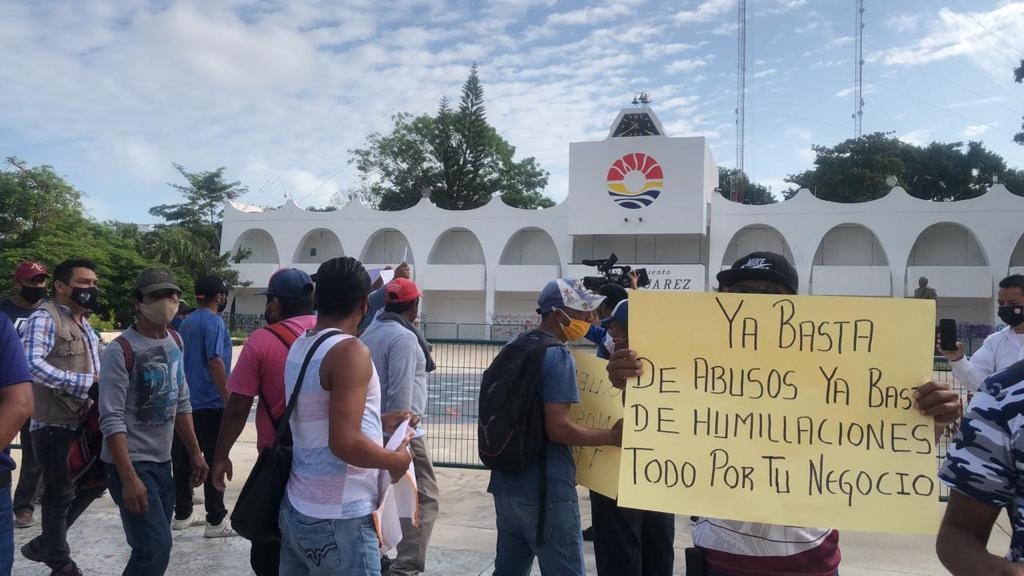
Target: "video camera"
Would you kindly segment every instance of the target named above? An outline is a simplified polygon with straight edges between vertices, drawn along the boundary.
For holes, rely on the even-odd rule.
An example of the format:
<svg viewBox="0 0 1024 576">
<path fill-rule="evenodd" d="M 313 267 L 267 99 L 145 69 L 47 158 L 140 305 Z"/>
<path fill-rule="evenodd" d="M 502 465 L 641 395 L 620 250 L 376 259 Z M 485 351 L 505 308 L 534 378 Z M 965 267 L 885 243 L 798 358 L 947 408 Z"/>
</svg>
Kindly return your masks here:
<svg viewBox="0 0 1024 576">
<path fill-rule="evenodd" d="M 618 258 L 614 252 L 607 259 L 582 259 L 582 265 L 595 267 L 603 276 L 587 276 L 583 278 L 584 287 L 594 292 L 598 292 L 600 288 L 609 283 L 616 284 L 627 289 L 631 288 L 629 274 L 634 271 L 629 265 L 616 265 Z M 650 279 L 646 269 L 636 269 L 638 287 L 646 287 L 650 285 Z"/>
</svg>

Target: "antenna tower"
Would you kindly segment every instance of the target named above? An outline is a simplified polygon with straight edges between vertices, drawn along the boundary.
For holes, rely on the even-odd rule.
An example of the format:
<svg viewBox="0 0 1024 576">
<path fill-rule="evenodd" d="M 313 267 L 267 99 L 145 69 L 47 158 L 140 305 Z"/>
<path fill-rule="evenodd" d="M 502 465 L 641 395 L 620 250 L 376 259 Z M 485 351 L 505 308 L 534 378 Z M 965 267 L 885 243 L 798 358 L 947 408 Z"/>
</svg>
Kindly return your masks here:
<svg viewBox="0 0 1024 576">
<path fill-rule="evenodd" d="M 737 12 L 737 93 L 736 116 L 736 173 L 734 177 L 730 199 L 737 202 L 743 202 L 744 149 L 745 107 L 746 45 L 746 0 L 739 0 Z"/>
<path fill-rule="evenodd" d="M 863 69 L 865 61 L 863 55 L 864 19 L 864 0 L 856 0 L 855 29 L 855 57 L 854 61 L 855 73 L 855 80 L 854 91 L 855 103 L 853 116 L 855 127 L 855 138 L 860 138 L 862 135 L 862 125 L 864 101 L 863 96 Z"/>
</svg>

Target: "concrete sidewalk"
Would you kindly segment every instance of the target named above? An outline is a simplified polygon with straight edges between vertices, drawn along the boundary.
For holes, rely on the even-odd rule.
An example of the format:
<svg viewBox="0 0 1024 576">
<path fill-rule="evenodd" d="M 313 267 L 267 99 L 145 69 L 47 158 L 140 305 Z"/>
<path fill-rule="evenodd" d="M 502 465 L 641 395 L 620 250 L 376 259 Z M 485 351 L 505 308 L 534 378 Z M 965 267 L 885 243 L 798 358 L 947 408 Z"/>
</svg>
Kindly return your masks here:
<svg viewBox="0 0 1024 576">
<path fill-rule="evenodd" d="M 488 474 L 483 470 L 438 469 L 438 482 L 441 495 L 441 510 L 430 547 L 427 574 L 441 576 L 474 576 L 491 574 L 495 536 L 492 501 L 486 490 Z M 934 554 L 934 536 L 903 535 L 845 532 L 840 536 L 844 559 L 841 572 L 845 576 L 863 576 L 932 575 L 947 574 Z M 114 576 L 121 573 L 128 555 L 117 509 L 108 495 L 96 502 L 70 530 L 69 540 L 73 555 L 86 576 Z M 249 542 L 239 537 L 213 540 L 204 539 L 202 526 L 175 533 L 171 564 L 167 574 L 171 576 L 196 576 L 200 574 L 239 576 L 251 574 L 248 565 Z M 229 487 L 227 502 L 232 504 L 255 458 L 254 431 L 251 423 L 233 451 L 235 480 Z M 14 576 L 46 576 L 49 572 L 44 565 L 30 562 L 20 556 L 16 548 L 39 533 L 39 508 L 35 527 L 15 531 L 16 546 Z M 682 550 L 691 544 L 688 518 L 677 517 L 676 574 L 684 574 Z M 1008 548 L 1009 540 L 1006 518 L 1002 514 L 999 528 L 994 531 L 989 549 L 1002 556 Z M 585 526 L 589 524 L 589 505 L 585 492 L 581 490 L 581 506 Z M 587 543 L 588 573 L 595 574 L 592 546 Z"/>
</svg>

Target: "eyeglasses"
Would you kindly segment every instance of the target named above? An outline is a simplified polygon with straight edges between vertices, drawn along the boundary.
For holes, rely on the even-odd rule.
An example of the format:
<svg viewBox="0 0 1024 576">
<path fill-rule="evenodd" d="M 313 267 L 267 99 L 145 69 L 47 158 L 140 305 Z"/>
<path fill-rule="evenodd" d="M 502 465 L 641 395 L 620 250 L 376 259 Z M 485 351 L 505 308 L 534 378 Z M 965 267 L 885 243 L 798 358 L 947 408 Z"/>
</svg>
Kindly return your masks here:
<svg viewBox="0 0 1024 576">
<path fill-rule="evenodd" d="M 722 287 L 719 288 L 719 292 L 728 293 L 755 294 L 766 294 L 777 295 L 786 294 L 781 289 L 759 286 L 754 286 L 732 285 L 734 286 Z"/>
</svg>

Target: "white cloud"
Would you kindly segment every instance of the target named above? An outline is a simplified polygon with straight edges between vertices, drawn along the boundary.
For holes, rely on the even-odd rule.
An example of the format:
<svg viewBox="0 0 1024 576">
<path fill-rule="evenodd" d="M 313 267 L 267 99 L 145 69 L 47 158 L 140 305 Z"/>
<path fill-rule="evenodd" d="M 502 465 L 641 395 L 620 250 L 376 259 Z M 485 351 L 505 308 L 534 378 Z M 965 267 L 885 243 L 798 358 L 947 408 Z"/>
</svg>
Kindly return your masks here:
<svg viewBox="0 0 1024 576">
<path fill-rule="evenodd" d="M 906 32 L 913 32 L 917 30 L 920 24 L 921 16 L 917 14 L 897 14 L 886 19 L 885 25 L 889 28 L 901 33 Z"/>
<path fill-rule="evenodd" d="M 987 124 L 967 125 L 962 132 L 961 136 L 969 140 L 978 139 L 992 129 L 995 125 Z"/>
<path fill-rule="evenodd" d="M 847 97 L 854 94 L 855 90 L 855 87 L 849 87 L 841 90 L 835 93 L 835 96 L 840 98 Z M 876 92 L 876 86 L 872 84 L 865 84 L 863 87 L 863 94 L 867 95 Z"/>
<path fill-rule="evenodd" d="M 578 26 L 592 24 L 614 19 L 631 14 L 632 10 L 629 6 L 622 4 L 613 4 L 608 6 L 590 7 L 568 12 L 552 14 L 548 19 L 548 24 Z"/>
<path fill-rule="evenodd" d="M 728 12 L 736 7 L 736 0 L 706 0 L 692 10 L 681 10 L 674 15 L 674 20 L 678 23 L 699 23 L 711 21 L 720 15 Z"/>
<path fill-rule="evenodd" d="M 793 127 L 786 130 L 786 135 L 793 138 L 800 140 L 806 141 L 810 141 L 813 137 L 812 133 L 805 129 Z"/>
<path fill-rule="evenodd" d="M 948 8 L 942 8 L 932 31 L 912 44 L 884 50 L 875 55 L 891 66 L 918 66 L 959 56 L 970 58 L 975 64 L 995 76 L 1005 76 L 1008 56 L 1006 51 L 1020 53 L 1024 48 L 1020 39 L 1020 31 L 1024 29 L 1024 1 L 1004 4 L 988 12 L 956 12 Z"/>
<path fill-rule="evenodd" d="M 665 72 L 671 74 L 692 71 L 705 66 L 708 64 L 708 60 L 701 58 L 694 59 L 685 59 L 677 60 L 669 64 L 664 67 Z"/>
<path fill-rule="evenodd" d="M 846 46 L 853 43 L 854 39 L 850 36 L 843 36 L 832 39 L 828 44 L 829 47 L 839 47 Z"/>
<path fill-rule="evenodd" d="M 929 129 L 917 129 L 898 136 L 898 139 L 907 143 L 919 146 L 923 146 L 931 141 L 933 132 Z"/>
<path fill-rule="evenodd" d="M 966 107 L 970 107 L 988 104 L 1000 103 L 1006 101 L 1008 98 L 1001 96 L 992 96 L 990 97 L 985 97 L 963 101 L 956 102 L 945 105 L 944 108 L 949 109 L 954 109 Z"/>
<path fill-rule="evenodd" d="M 768 69 L 762 70 L 757 72 L 752 75 L 752 78 L 759 79 L 774 75 L 779 71 L 773 67 Z"/>
</svg>

